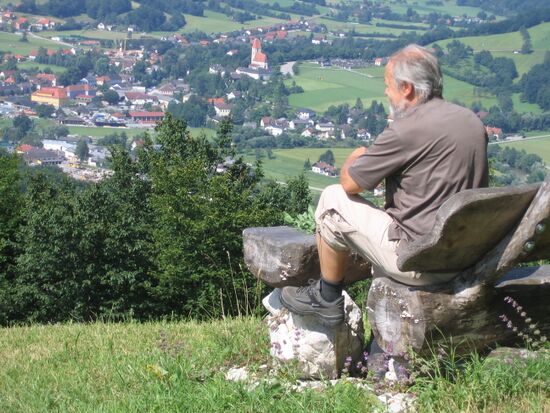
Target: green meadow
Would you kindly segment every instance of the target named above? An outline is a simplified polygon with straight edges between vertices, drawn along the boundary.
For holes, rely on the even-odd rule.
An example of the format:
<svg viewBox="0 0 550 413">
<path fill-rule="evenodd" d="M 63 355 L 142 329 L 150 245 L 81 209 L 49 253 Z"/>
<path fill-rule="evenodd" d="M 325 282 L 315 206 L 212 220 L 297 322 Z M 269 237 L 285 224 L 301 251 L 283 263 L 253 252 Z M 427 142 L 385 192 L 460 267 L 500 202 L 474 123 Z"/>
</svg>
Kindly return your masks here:
<svg viewBox="0 0 550 413">
<path fill-rule="evenodd" d="M 123 131 L 129 137 L 133 137 L 141 134 L 145 132 L 154 133 L 153 129 L 139 128 L 124 128 L 102 127 L 69 126 L 68 127 L 70 134 L 80 136 L 88 136 L 95 139 L 116 133 L 121 134 Z M 193 128 L 189 127 L 188 129 L 193 136 L 198 136 L 203 133 L 210 138 L 214 136 L 216 132 L 214 130 L 206 128 Z"/>
<path fill-rule="evenodd" d="M 522 149 L 529 153 L 537 154 L 544 160 L 546 164 L 550 165 L 550 136 L 547 131 L 546 133 L 540 133 L 540 135 L 547 135 L 546 137 L 540 138 L 530 139 L 528 138 L 523 140 L 499 144 L 503 146 L 508 146 L 520 150 Z"/>
<path fill-rule="evenodd" d="M 427 0 L 415 0 L 413 4 L 407 4 L 407 2 L 392 2 L 391 7 L 392 11 L 402 14 L 406 13 L 408 8 L 410 7 L 420 15 L 425 15 L 434 12 L 453 15 L 451 16 L 461 16 L 464 14 L 471 17 L 476 16 L 482 9 L 477 7 L 461 6 L 456 5 L 456 2 L 445 1 L 443 5 L 429 5 Z M 375 0 L 379 3 L 387 3 L 383 0 Z"/>
<path fill-rule="evenodd" d="M 543 23 L 528 29 L 531 39 L 534 52 L 528 55 L 514 54 L 514 50 L 520 50 L 523 43 L 522 35 L 518 32 L 514 32 L 494 35 L 471 37 L 458 38 L 456 39 L 473 48 L 476 53 L 482 50 L 489 50 L 496 57 L 508 57 L 513 59 L 520 75 L 528 71 L 534 65 L 542 62 L 546 51 L 550 50 L 550 22 Z M 436 43 L 445 48 L 446 45 L 455 39 L 448 39 Z"/>
<path fill-rule="evenodd" d="M 297 382 L 298 375 L 292 367 L 276 368 L 269 354 L 270 345 L 267 324 L 258 317 L 241 317 L 201 322 L 192 321 L 59 324 L 0 328 L 0 412 L 12 413 L 76 412 L 81 413 L 165 412 L 230 413 L 364 413 L 393 411 L 380 403 L 376 394 L 401 392 L 412 393 L 417 399 L 414 411 L 445 413 L 550 412 L 550 359 L 547 354 L 510 361 L 485 360 L 475 355 L 460 362 L 453 358 L 417 360 L 417 365 L 430 373 L 419 376 L 412 387 L 401 386 L 395 387 L 378 385 L 369 378 L 360 381 L 361 388 L 344 379 L 335 384 L 324 381 L 324 388 L 299 390 L 293 387 Z M 244 368 L 250 373 L 248 380 L 237 382 L 224 378 L 230 368 Z"/>
<path fill-rule="evenodd" d="M 317 111 L 325 111 L 329 106 L 346 103 L 353 105 L 359 96 L 365 105 L 372 100 L 384 100 L 383 68 L 374 68 L 350 71 L 334 67 L 322 68 L 316 64 L 306 63 L 300 66 L 300 73 L 291 79 L 304 89 L 304 93 L 294 94 L 289 97 L 289 104 L 294 107 L 307 107 Z"/>
<path fill-rule="evenodd" d="M 69 47 L 47 39 L 40 38 L 36 38 L 30 35 L 27 36 L 28 42 L 20 42 L 21 35 L 4 32 L 0 32 L 0 50 L 6 52 L 18 54 L 28 55 L 31 51 L 36 50 L 41 47 L 52 49 L 53 50 L 66 49 Z"/>
<path fill-rule="evenodd" d="M 304 171 L 304 164 L 309 158 L 311 165 L 319 160 L 320 155 L 326 152 L 329 148 L 295 148 L 293 149 L 279 149 L 273 150 L 274 159 L 269 159 L 263 156 L 262 163 L 266 177 L 281 182 L 285 182 L 292 178 L 304 173 L 312 189 L 317 190 L 322 189 L 329 185 L 339 183 L 338 178 L 324 176 L 310 171 Z M 352 152 L 353 148 L 330 148 L 335 157 L 335 167 L 340 168 L 348 155 Z M 255 159 L 253 155 L 248 155 L 245 160 L 252 163 Z"/>
<path fill-rule="evenodd" d="M 183 29 L 183 32 L 191 32 L 198 30 L 208 33 L 219 33 L 232 31 L 247 28 L 272 25 L 284 22 L 284 20 L 269 17 L 265 17 L 247 22 L 242 24 L 238 22 L 231 20 L 231 18 L 223 14 L 208 10 L 204 10 L 204 17 L 202 17 L 185 14 L 185 18 L 187 22 Z"/>
<path fill-rule="evenodd" d="M 287 81 L 287 85 L 294 81 L 304 89 L 304 93 L 294 94 L 289 97 L 289 104 L 294 107 L 306 107 L 316 111 L 323 112 L 330 106 L 346 103 L 353 105 L 359 96 L 366 106 L 373 100 L 386 103 L 386 99 L 384 93 L 383 68 L 375 67 L 360 69 L 347 70 L 335 67 L 329 67 L 323 68 L 314 63 L 305 63 L 300 65 L 298 75 Z M 496 97 L 489 95 L 480 95 L 476 92 L 476 88 L 472 85 L 449 76 L 444 76 L 444 97 L 449 100 L 457 100 L 469 106 L 474 102 L 481 102 L 485 109 L 498 104 Z M 514 109 L 520 112 L 529 112 L 540 113 L 540 108 L 536 105 L 520 101 L 519 94 L 513 94 Z"/>
<path fill-rule="evenodd" d="M 41 71 L 43 71 L 47 69 L 50 69 L 53 73 L 58 74 L 62 73 L 67 69 L 61 66 L 60 66 L 45 64 L 41 64 L 33 62 L 23 62 L 17 63 L 17 67 L 20 69 L 24 70 L 37 69 Z"/>
</svg>

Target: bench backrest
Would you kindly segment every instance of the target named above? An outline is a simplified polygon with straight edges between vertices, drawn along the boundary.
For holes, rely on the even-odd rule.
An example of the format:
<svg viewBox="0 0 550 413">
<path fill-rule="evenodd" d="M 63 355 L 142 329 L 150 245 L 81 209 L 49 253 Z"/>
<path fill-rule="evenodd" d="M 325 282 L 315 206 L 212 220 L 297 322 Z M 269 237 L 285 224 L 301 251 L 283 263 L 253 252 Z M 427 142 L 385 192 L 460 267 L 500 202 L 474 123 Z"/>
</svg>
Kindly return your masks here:
<svg viewBox="0 0 550 413">
<path fill-rule="evenodd" d="M 540 184 L 526 186 L 499 188 L 487 188 L 468 190 L 458 193 L 446 201 L 437 212 L 434 227 L 430 233 L 408 245 L 407 249 L 399 254 L 398 267 L 403 271 L 411 271 L 452 272 L 465 270 L 478 262 L 518 224 L 539 188 Z M 544 258 L 543 255 L 550 256 L 550 237 L 547 233 L 545 239 L 537 243 L 537 247 L 528 255 L 532 259 Z"/>
</svg>

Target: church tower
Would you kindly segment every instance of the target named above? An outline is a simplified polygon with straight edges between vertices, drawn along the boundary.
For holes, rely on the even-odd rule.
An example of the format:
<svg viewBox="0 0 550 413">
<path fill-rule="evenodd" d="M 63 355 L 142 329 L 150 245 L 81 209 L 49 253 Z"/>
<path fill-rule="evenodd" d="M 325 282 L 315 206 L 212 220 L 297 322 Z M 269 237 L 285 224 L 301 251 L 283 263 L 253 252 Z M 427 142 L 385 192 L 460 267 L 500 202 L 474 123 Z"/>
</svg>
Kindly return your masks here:
<svg viewBox="0 0 550 413">
<path fill-rule="evenodd" d="M 260 39 L 255 38 L 252 44 L 251 55 L 251 59 L 250 68 L 268 69 L 268 65 L 267 56 L 262 52 Z"/>
</svg>

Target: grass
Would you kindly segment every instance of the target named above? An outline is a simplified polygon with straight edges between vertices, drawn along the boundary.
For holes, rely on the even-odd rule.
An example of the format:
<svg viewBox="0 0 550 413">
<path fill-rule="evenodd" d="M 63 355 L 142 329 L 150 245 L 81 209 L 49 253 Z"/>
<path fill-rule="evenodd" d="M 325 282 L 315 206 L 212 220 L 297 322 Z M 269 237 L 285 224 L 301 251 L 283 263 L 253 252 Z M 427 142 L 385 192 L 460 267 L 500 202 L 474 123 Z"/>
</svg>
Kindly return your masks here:
<svg viewBox="0 0 550 413">
<path fill-rule="evenodd" d="M 115 133 L 121 134 L 119 133 L 125 132 L 128 137 L 133 137 L 146 132 L 153 133 L 153 129 L 137 128 L 123 128 L 101 127 L 70 126 L 68 126 L 70 134 L 81 136 L 89 136 L 93 138 L 98 138 Z M 193 136 L 197 136 L 203 132 L 209 138 L 214 136 L 216 132 L 214 130 L 205 128 L 193 128 L 189 127 L 188 129 Z"/>
<path fill-rule="evenodd" d="M 293 81 L 304 89 L 304 93 L 294 94 L 289 97 L 289 104 L 294 107 L 306 107 L 319 112 L 325 112 L 329 106 L 348 103 L 351 107 L 359 96 L 365 105 L 369 105 L 372 100 L 387 103 L 384 93 L 383 68 L 377 67 L 348 71 L 334 67 L 324 68 L 312 63 L 305 63 L 300 65 L 299 74 L 287 81 L 288 85 Z M 498 104 L 497 98 L 491 95 L 478 95 L 473 85 L 448 76 L 444 76 L 444 97 L 448 100 L 457 100 L 469 106 L 474 102 L 481 102 L 484 107 L 488 108 Z M 519 112 L 526 112 L 541 113 L 540 106 L 520 101 L 519 94 L 513 94 L 514 109 Z"/>
<path fill-rule="evenodd" d="M 404 4 L 400 4 L 397 2 L 392 3 L 391 6 L 392 11 L 397 13 L 404 14 L 407 12 L 407 8 L 410 7 L 420 15 L 424 15 L 435 12 L 446 14 L 450 14 L 454 16 L 460 16 L 464 14 L 474 18 L 482 9 L 481 8 L 462 6 L 457 6 L 453 0 L 453 2 L 445 1 L 443 6 L 435 5 L 428 5 L 426 0 L 416 0 L 413 2 L 404 2 Z M 377 0 L 377 2 L 386 3 L 384 0 Z"/>
<path fill-rule="evenodd" d="M 0 412 L 41 412 L 54 411 L 95 412 L 129 412 L 133 411 L 192 412 L 300 412 L 306 409 L 318 412 L 344 411 L 343 407 L 356 411 L 368 412 L 377 404 L 373 395 L 347 386 L 338 386 L 325 393 L 309 391 L 302 394 L 290 392 L 278 384 L 264 384 L 249 392 L 243 384 L 224 381 L 224 371 L 233 366 L 248 366 L 253 370 L 269 362 L 267 328 L 259 319 L 245 318 L 227 321 L 129 324 L 96 323 L 88 325 L 76 324 L 2 329 L 0 339 L 0 353 L 4 362 L 0 374 Z M 361 405 L 359 411 L 352 406 Z"/>
<path fill-rule="evenodd" d="M 323 68 L 315 64 L 304 63 L 300 67 L 300 73 L 291 79 L 304 88 L 305 93 L 290 95 L 289 100 L 290 105 L 294 107 L 307 107 L 316 111 L 324 112 L 329 106 L 346 103 L 353 105 L 359 96 L 365 105 L 369 105 L 371 100 L 384 100 L 383 68 L 373 68 L 349 71 L 333 67 Z"/>
<path fill-rule="evenodd" d="M 522 35 L 518 32 L 514 32 L 494 35 L 470 37 L 460 38 L 456 39 L 473 48 L 476 53 L 482 50 L 490 50 L 494 57 L 508 57 L 514 60 L 520 76 L 528 71 L 535 64 L 542 63 L 546 51 L 550 50 L 550 23 L 543 23 L 528 29 L 531 39 L 534 52 L 528 55 L 514 54 L 514 50 L 520 50 L 523 43 Z M 442 48 L 455 39 L 449 39 L 443 41 L 437 42 Z"/>
<path fill-rule="evenodd" d="M 4 32 L 0 32 L 0 50 L 6 52 L 18 54 L 28 55 L 31 51 L 36 50 L 41 47 L 48 48 L 54 50 L 65 49 L 69 47 L 61 45 L 59 43 L 45 39 L 40 39 L 33 37 L 30 35 L 27 36 L 28 42 L 20 42 L 21 36 L 18 34 Z"/>
<path fill-rule="evenodd" d="M 22 70 L 28 70 L 37 68 L 41 71 L 44 71 L 46 69 L 51 69 L 52 72 L 56 74 L 60 74 L 67 70 L 63 66 L 59 66 L 46 64 L 41 64 L 33 62 L 19 62 L 21 63 L 17 63 L 17 67 Z"/>
<path fill-rule="evenodd" d="M 266 177 L 282 182 L 286 182 L 291 178 L 295 177 L 304 172 L 303 168 L 305 160 L 309 159 L 312 164 L 318 161 L 320 155 L 327 151 L 329 148 L 296 148 L 292 149 L 281 149 L 273 150 L 274 159 L 262 158 L 263 167 Z M 312 189 L 323 189 L 327 186 L 332 184 L 339 183 L 338 178 L 333 178 L 314 173 L 306 170 L 305 175 Z M 354 148 L 330 148 L 334 154 L 336 162 L 336 167 L 341 167 L 344 161 Z M 245 160 L 252 163 L 255 159 L 253 155 L 248 155 Z"/>
<path fill-rule="evenodd" d="M 518 150 L 524 149 L 527 153 L 531 153 L 539 155 L 545 162 L 550 165 L 550 136 L 547 137 L 534 139 L 529 139 L 500 144 L 500 145 L 507 146 L 514 148 Z M 540 133 L 540 135 L 550 135 L 550 132 Z"/>
<path fill-rule="evenodd" d="M 345 382 L 320 390 L 291 391 L 285 383 L 294 383 L 292 374 L 276 373 L 262 373 L 261 365 L 270 365 L 268 327 L 258 318 L 244 317 L 206 322 L 107 323 L 71 324 L 4 328 L 0 330 L 0 355 L 2 362 L 0 373 L 0 411 L 13 413 L 68 412 L 290 412 L 371 412 L 382 408 L 371 390 L 357 388 Z M 550 412 L 549 376 L 550 360 L 543 358 L 522 361 L 521 365 L 484 362 L 475 357 L 461 366 L 449 363 L 454 379 L 441 372 L 419 380 L 410 391 L 418 395 L 418 412 Z M 225 381 L 224 374 L 229 368 L 244 366 L 267 379 L 253 389 L 243 383 Z"/>
<path fill-rule="evenodd" d="M 204 13 L 204 17 L 202 17 L 185 14 L 185 18 L 187 23 L 182 30 L 184 32 L 192 32 L 198 30 L 207 33 L 219 33 L 232 31 L 247 28 L 272 25 L 284 22 L 284 20 L 268 17 L 264 17 L 260 19 L 250 21 L 241 24 L 232 20 L 227 16 L 221 13 L 205 10 Z"/>
</svg>

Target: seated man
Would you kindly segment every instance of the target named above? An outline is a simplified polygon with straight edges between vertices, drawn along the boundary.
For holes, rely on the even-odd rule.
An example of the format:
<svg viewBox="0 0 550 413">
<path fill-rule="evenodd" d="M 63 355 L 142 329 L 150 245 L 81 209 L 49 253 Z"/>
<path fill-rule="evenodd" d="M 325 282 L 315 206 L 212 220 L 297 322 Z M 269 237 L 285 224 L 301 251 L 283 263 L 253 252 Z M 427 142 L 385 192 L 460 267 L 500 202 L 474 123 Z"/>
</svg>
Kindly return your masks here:
<svg viewBox="0 0 550 413">
<path fill-rule="evenodd" d="M 388 276 L 404 284 L 427 285 L 448 281 L 457 274 L 439 273 L 401 272 L 397 266 L 398 254 L 410 243 L 432 230 L 437 209 L 452 195 L 466 189 L 484 187 L 488 185 L 487 137 L 484 126 L 473 112 L 457 105 L 442 100 L 442 76 L 437 58 L 428 49 L 412 44 L 394 54 L 389 60 L 385 71 L 386 95 L 389 101 L 391 122 L 370 148 L 359 147 L 346 160 L 341 170 L 340 184 L 327 187 L 322 194 L 316 211 L 317 239 L 321 270 L 321 279 L 307 287 L 285 287 L 281 293 L 281 302 L 292 312 L 303 315 L 312 314 L 328 325 L 337 325 L 344 321 L 342 286 L 349 250 L 355 250 L 372 264 L 373 276 Z M 383 210 L 357 195 L 365 189 L 372 190 L 385 179 L 386 200 Z"/>
</svg>

